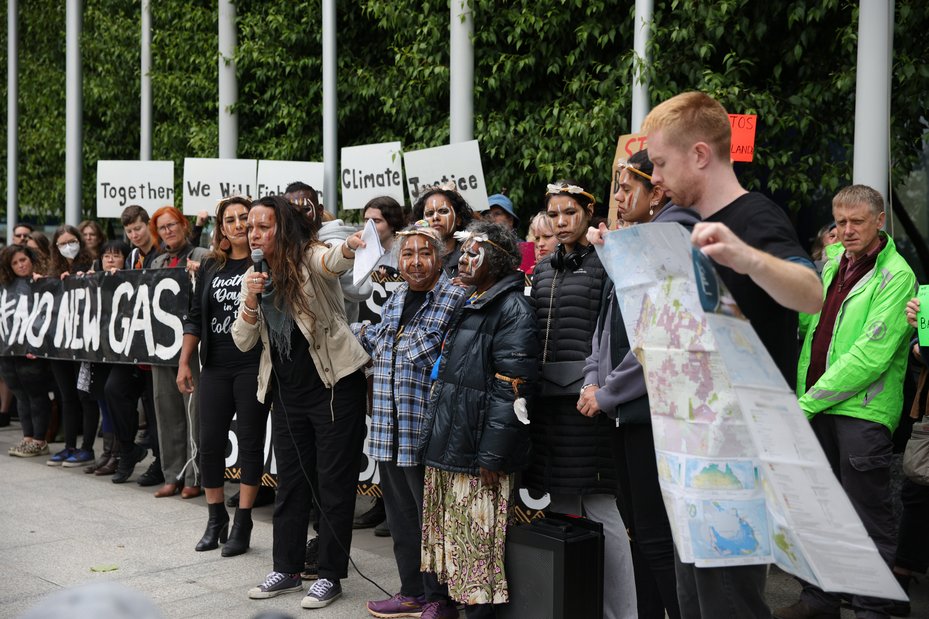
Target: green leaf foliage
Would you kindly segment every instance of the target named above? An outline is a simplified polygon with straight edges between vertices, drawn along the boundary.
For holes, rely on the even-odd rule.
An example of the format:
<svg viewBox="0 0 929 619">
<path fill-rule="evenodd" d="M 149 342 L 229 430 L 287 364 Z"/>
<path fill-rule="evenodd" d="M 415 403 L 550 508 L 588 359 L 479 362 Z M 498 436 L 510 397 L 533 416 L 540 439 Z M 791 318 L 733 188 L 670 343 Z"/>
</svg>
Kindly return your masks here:
<svg viewBox="0 0 929 619">
<path fill-rule="evenodd" d="M 858 2 L 836 0 L 791 0 L 784 2 L 656 0 L 648 75 L 653 103 L 688 89 L 701 89 L 718 98 L 729 111 L 759 114 L 754 163 L 737 166 L 745 185 L 765 191 L 794 210 L 822 210 L 836 189 L 851 179 Z M 616 138 L 630 130 L 634 1 L 630 0 L 470 0 L 474 24 L 475 86 L 475 137 L 479 140 L 488 190 L 507 188 L 524 221 L 541 207 L 545 184 L 563 176 L 578 180 L 606 203 Z M 398 140 L 409 150 L 442 145 L 449 140 L 449 0 L 362 0 L 337 3 L 339 142 L 342 146 Z M 322 158 L 322 112 L 321 3 L 302 0 L 237 0 L 239 157 L 314 160 Z M 175 160 L 178 191 L 184 156 L 217 156 L 217 6 L 213 0 L 162 0 L 153 3 L 153 158 Z M 60 217 L 64 202 L 65 10 L 61 1 L 33 0 L 20 4 L 20 212 L 39 219 Z M 139 150 L 139 2 L 85 0 L 82 37 L 84 116 L 84 212 L 93 213 L 96 159 L 137 159 Z M 920 0 L 897 0 L 894 40 L 892 146 L 894 176 L 901 178 L 916 165 L 925 132 L 929 48 L 924 43 L 929 17 Z M 0 56 L 6 57 L 6 31 L 0 32 Z"/>
</svg>

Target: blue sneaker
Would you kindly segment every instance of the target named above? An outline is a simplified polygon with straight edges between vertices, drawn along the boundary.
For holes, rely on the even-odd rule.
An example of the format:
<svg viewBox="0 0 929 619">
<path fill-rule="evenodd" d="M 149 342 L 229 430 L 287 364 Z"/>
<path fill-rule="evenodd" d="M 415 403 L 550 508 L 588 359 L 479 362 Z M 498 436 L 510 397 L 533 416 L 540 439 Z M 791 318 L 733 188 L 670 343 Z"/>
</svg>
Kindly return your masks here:
<svg viewBox="0 0 929 619">
<path fill-rule="evenodd" d="M 62 466 L 66 468 L 78 467 L 88 463 L 93 462 L 95 458 L 93 450 L 76 449 L 62 462 Z"/>
<path fill-rule="evenodd" d="M 46 464 L 49 466 L 61 466 L 65 460 L 71 456 L 76 450 L 73 448 L 67 448 L 66 448 L 55 454 L 47 460 Z"/>
</svg>

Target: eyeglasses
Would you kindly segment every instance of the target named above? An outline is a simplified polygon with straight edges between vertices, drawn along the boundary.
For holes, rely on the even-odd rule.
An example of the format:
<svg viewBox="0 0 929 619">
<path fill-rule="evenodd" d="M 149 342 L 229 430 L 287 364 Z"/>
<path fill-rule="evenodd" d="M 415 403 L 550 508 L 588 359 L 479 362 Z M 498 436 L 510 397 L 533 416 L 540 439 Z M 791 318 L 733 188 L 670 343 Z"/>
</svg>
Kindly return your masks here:
<svg viewBox="0 0 929 619">
<path fill-rule="evenodd" d="M 57 248 L 62 248 L 66 247 L 70 245 L 79 245 L 79 241 L 73 240 L 75 241 L 70 241 L 58 243 L 56 243 Z"/>
<path fill-rule="evenodd" d="M 13 233 L 13 238 L 21 239 L 25 239 L 29 238 L 29 233 Z"/>
<path fill-rule="evenodd" d="M 172 222 L 159 227 L 157 229 L 160 234 L 164 234 L 175 229 L 179 224 L 178 222 Z"/>
</svg>

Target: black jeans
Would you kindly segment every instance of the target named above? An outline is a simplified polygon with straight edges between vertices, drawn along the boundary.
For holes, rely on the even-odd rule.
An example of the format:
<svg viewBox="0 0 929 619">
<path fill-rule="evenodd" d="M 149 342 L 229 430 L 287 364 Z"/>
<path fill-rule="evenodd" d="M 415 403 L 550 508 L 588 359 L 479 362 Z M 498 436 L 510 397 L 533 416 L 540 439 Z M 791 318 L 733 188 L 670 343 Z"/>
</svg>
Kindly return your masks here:
<svg viewBox="0 0 929 619">
<path fill-rule="evenodd" d="M 123 455 L 128 455 L 133 452 L 139 425 L 138 416 L 138 402 L 142 398 L 153 455 L 159 457 L 157 427 L 154 412 L 152 379 L 150 371 L 142 370 L 137 365 L 121 364 L 114 364 L 107 378 L 104 389 L 105 397 L 112 420 L 115 437 L 119 442 Z"/>
<path fill-rule="evenodd" d="M 890 471 L 893 447 L 891 434 L 888 428 L 878 423 L 852 417 L 819 413 L 812 419 L 811 424 L 831 466 L 882 558 L 891 566 L 897 542 L 890 487 Z M 841 602 L 840 594 L 828 593 L 804 582 L 801 598 L 816 610 L 837 610 Z M 856 595 L 851 597 L 852 606 L 858 611 L 872 611 L 880 617 L 891 608 L 893 601 Z"/>
<path fill-rule="evenodd" d="M 276 390 L 273 397 L 272 433 L 277 465 L 278 486 L 273 519 L 273 571 L 291 574 L 301 572 L 304 566 L 306 538 L 313 495 L 308 477 L 309 471 L 308 462 L 316 461 L 319 479 L 317 494 L 321 514 L 319 536 L 318 577 L 336 580 L 347 577 L 348 557 L 352 536 L 352 524 L 365 425 L 366 395 L 366 382 L 362 372 L 356 372 L 338 381 L 333 390 L 325 390 L 325 396 L 298 408 L 283 406 Z"/>
<path fill-rule="evenodd" d="M 202 483 L 205 488 L 221 488 L 224 482 L 225 456 L 228 433 L 233 416 L 236 415 L 237 425 L 238 460 L 241 470 L 241 482 L 248 485 L 259 485 L 262 476 L 264 460 L 263 450 L 270 399 L 263 403 L 259 402 L 256 396 L 258 367 L 256 363 L 232 367 L 203 366 L 198 387 L 200 403 L 200 451 Z"/>
<path fill-rule="evenodd" d="M 23 436 L 44 441 L 51 413 L 48 379 L 48 363 L 43 359 L 28 359 L 24 357 L 2 357 L 0 361 L 0 374 L 16 398 Z"/>
<path fill-rule="evenodd" d="M 624 522 L 630 530 L 633 547 L 633 559 L 636 575 L 636 588 L 639 616 L 643 619 L 654 617 L 663 618 L 666 612 L 671 619 L 678 619 L 681 615 L 677 595 L 674 561 L 674 545 L 670 526 L 660 490 L 651 424 L 627 424 L 616 429 L 615 455 L 621 492 L 621 503 Z"/>
<path fill-rule="evenodd" d="M 901 516 L 895 561 L 895 565 L 918 574 L 924 574 L 929 568 L 929 535 L 926 531 L 926 526 L 929 521 L 929 486 L 917 484 L 905 478 L 901 491 L 901 498 L 903 506 L 903 512 Z"/>
<path fill-rule="evenodd" d="M 77 390 L 77 383 L 80 366 L 79 362 L 61 360 L 51 360 L 50 366 L 61 397 L 61 416 L 63 422 L 66 448 L 72 448 L 76 447 L 78 432 L 83 433 L 81 449 L 92 452 L 99 423 L 99 408 L 96 402 L 90 394 Z"/>
<path fill-rule="evenodd" d="M 413 467 L 398 467 L 395 461 L 387 462 L 380 461 L 378 465 L 381 488 L 393 543 L 393 549 L 401 582 L 400 594 L 415 597 L 425 595 L 428 601 L 449 601 L 447 586 L 440 584 L 434 572 L 421 572 L 422 524 L 423 491 L 424 483 L 424 467 L 421 465 Z"/>
</svg>

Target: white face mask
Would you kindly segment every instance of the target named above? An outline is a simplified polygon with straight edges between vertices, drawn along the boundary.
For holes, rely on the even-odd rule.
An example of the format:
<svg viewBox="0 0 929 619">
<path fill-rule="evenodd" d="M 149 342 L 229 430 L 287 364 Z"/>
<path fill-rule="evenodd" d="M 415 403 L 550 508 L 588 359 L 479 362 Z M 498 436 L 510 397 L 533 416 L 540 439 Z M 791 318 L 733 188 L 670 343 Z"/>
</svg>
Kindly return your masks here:
<svg viewBox="0 0 929 619">
<path fill-rule="evenodd" d="M 58 247 L 59 251 L 63 257 L 70 260 L 74 259 L 78 255 L 80 247 L 79 243 L 77 241 L 73 241 Z"/>
</svg>

